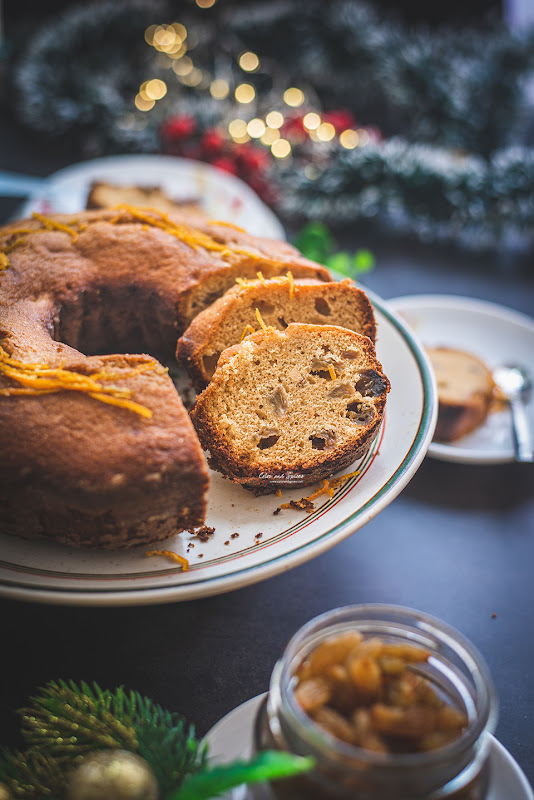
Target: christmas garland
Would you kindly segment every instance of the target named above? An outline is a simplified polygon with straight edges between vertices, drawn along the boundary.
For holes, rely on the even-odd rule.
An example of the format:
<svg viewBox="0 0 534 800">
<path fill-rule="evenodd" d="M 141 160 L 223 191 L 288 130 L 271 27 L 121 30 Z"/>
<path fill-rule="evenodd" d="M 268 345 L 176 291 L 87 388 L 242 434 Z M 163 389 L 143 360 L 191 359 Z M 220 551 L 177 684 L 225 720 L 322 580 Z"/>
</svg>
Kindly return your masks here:
<svg viewBox="0 0 534 800">
<path fill-rule="evenodd" d="M 123 151 L 166 152 L 207 160 L 242 177 L 286 218 L 343 223 L 373 219 L 387 228 L 428 240 L 457 243 L 472 249 L 530 244 L 534 235 L 534 152 L 531 146 L 532 108 L 525 88 L 534 68 L 534 33 L 517 38 L 500 25 L 479 30 L 407 29 L 393 19 L 382 19 L 365 3 L 349 0 L 329 4 L 316 0 L 246 4 L 236 10 L 217 3 L 212 10 L 186 16 L 188 59 L 200 77 L 192 82 L 146 32 L 173 16 L 168 7 L 141 1 L 125 4 L 104 2 L 97 6 L 72 10 L 33 37 L 13 65 L 15 111 L 26 124 L 45 133 L 77 135 L 83 156 Z M 233 91 L 245 78 L 255 90 L 254 113 L 263 119 L 269 108 L 278 109 L 286 86 L 303 86 L 306 104 L 286 114 L 280 133 L 289 145 L 290 158 L 253 142 L 240 138 L 229 132 L 229 121 L 243 115 L 243 107 L 233 101 Z M 135 94 L 147 77 L 159 79 L 165 88 L 165 98 L 141 106 Z M 318 141 L 304 123 L 311 110 L 335 130 L 328 141 Z M 244 76 L 238 60 L 246 48 L 259 54 L 262 67 Z M 211 93 L 211 83 L 222 77 L 228 91 L 224 99 Z M 345 144 L 341 137 L 346 127 L 357 136 Z"/>
<path fill-rule="evenodd" d="M 83 800 L 102 796 L 109 800 L 135 800 L 142 796 L 146 800 L 207 800 L 241 784 L 277 779 L 309 770 L 313 765 L 313 759 L 296 757 L 289 754 L 264 751 L 248 762 L 236 762 L 218 766 L 209 764 L 207 744 L 196 739 L 194 729 L 181 718 L 135 692 L 103 690 L 96 684 L 59 681 L 46 684 L 30 702 L 30 706 L 19 711 L 22 721 L 22 735 L 28 747 L 22 752 L 3 751 L 0 757 L 0 800 Z"/>
</svg>

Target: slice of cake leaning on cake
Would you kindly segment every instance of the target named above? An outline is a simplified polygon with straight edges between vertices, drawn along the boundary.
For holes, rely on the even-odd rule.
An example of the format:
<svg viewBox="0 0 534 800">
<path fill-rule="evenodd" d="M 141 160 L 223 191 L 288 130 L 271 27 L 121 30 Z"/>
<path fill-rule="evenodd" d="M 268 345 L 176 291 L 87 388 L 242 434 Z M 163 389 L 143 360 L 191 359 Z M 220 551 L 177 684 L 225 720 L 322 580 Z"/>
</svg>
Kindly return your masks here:
<svg viewBox="0 0 534 800">
<path fill-rule="evenodd" d="M 210 465 L 232 480 L 258 493 L 271 493 L 282 487 L 308 486 L 330 476 L 364 456 L 375 438 L 382 420 L 390 385 L 376 356 L 373 343 L 368 337 L 338 326 L 294 323 L 282 331 L 267 326 L 222 353 L 210 383 L 198 398 L 190 415 L 202 445 L 210 454 Z"/>
</svg>

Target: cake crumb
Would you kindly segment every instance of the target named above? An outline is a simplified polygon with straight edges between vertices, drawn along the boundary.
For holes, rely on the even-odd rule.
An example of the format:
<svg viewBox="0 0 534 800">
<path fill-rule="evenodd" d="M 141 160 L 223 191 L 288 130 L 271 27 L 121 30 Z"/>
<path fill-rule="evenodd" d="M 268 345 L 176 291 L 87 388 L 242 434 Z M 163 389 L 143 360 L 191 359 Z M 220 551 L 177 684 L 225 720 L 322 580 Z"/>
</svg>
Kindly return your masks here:
<svg viewBox="0 0 534 800">
<path fill-rule="evenodd" d="M 273 515 L 278 515 L 281 511 L 282 510 L 280 506 L 273 511 Z"/>
<path fill-rule="evenodd" d="M 229 545 L 230 543 L 230 541 L 228 540 L 224 542 L 225 545 Z"/>
<path fill-rule="evenodd" d="M 302 498 L 298 500 L 293 500 L 286 504 L 282 504 L 282 508 L 294 508 L 298 510 L 303 510 L 309 513 L 315 510 L 315 504 L 307 498 Z"/>
<path fill-rule="evenodd" d="M 492 620 L 493 619 L 497 618 L 497 613 L 493 612 L 491 615 Z"/>
<path fill-rule="evenodd" d="M 234 532 L 234 533 L 230 535 L 232 536 L 229 538 L 234 539 L 239 537 L 239 533 L 238 532 Z"/>
<path fill-rule="evenodd" d="M 195 537 L 200 541 L 206 543 L 209 539 L 215 532 L 215 528 L 205 525 L 198 528 L 188 530 L 188 533 Z"/>
</svg>

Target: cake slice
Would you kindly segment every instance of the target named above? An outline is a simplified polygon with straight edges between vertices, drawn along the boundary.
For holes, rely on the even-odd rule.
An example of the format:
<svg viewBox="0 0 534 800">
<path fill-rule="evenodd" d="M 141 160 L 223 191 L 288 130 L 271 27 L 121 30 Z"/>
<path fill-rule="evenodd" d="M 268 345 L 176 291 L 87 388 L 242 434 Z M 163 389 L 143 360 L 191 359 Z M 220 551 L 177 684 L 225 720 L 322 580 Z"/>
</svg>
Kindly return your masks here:
<svg viewBox="0 0 534 800">
<path fill-rule="evenodd" d="M 86 202 L 86 209 L 98 209 L 111 208 L 122 204 L 155 209 L 166 213 L 177 212 L 185 214 L 191 213 L 195 215 L 202 214 L 202 210 L 199 199 L 191 198 L 180 200 L 170 197 L 160 186 L 121 185 L 112 184 L 102 181 L 93 181 L 90 187 Z"/>
<path fill-rule="evenodd" d="M 491 372 L 481 360 L 470 353 L 460 350 L 443 347 L 426 348 L 436 376 L 438 395 L 438 418 L 433 440 L 444 442 L 454 441 L 473 431 L 483 423 L 487 416 L 494 398 L 495 386 Z"/>
<path fill-rule="evenodd" d="M 347 466 L 366 453 L 376 435 L 383 417 L 389 383 L 376 356 L 373 342 L 367 337 L 337 326 L 295 323 L 282 331 L 266 328 L 247 337 L 239 344 L 225 350 L 210 383 L 198 398 L 191 416 L 202 446 L 211 453 L 210 465 L 232 480 L 260 493 L 274 492 L 278 487 L 293 487 L 311 485 Z"/>
<path fill-rule="evenodd" d="M 242 281 L 194 318 L 192 322 L 178 342 L 176 358 L 186 368 L 195 387 L 200 391 L 205 387 L 213 375 L 221 352 L 240 341 L 244 333 L 260 327 L 256 310 L 258 310 L 265 324 L 280 330 L 295 322 L 336 325 L 364 334 L 374 341 L 376 334 L 376 327 L 372 307 L 367 296 L 348 279 L 340 282 L 326 282 L 310 279 L 293 280 L 291 273 L 286 276 L 267 280 Z"/>
</svg>

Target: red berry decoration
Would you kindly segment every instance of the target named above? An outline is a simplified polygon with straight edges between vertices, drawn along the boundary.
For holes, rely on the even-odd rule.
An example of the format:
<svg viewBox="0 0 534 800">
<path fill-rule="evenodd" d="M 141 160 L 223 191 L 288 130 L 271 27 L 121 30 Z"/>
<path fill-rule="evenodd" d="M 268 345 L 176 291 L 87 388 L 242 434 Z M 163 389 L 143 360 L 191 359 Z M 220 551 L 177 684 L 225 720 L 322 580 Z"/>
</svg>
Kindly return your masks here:
<svg viewBox="0 0 534 800">
<path fill-rule="evenodd" d="M 221 155 L 225 148 L 226 140 L 222 134 L 215 128 L 210 128 L 204 132 L 201 138 L 200 143 L 202 151 L 206 156 L 211 157 Z"/>
<path fill-rule="evenodd" d="M 235 175 L 239 174 L 237 166 L 235 162 L 231 157 L 225 156 L 221 156 L 211 161 L 212 165 L 222 170 Z"/>
<path fill-rule="evenodd" d="M 196 120 L 192 117 L 188 115 L 178 115 L 170 118 L 164 122 L 161 128 L 161 134 L 164 139 L 171 142 L 176 141 L 181 141 L 190 137 L 196 131 Z"/>
<path fill-rule="evenodd" d="M 356 120 L 352 113 L 345 109 L 338 109 L 323 113 L 322 117 L 323 121 L 333 125 L 337 134 L 347 129 L 354 128 L 357 124 Z"/>
</svg>

